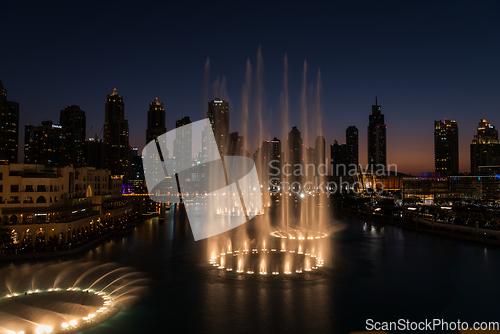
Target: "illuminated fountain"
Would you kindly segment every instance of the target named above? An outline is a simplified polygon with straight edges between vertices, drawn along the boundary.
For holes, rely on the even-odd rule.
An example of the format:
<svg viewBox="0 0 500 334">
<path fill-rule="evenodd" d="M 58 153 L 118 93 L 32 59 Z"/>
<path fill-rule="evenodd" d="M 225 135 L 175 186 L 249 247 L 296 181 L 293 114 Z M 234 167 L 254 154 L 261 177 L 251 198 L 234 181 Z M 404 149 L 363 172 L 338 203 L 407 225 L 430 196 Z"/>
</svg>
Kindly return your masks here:
<svg viewBox="0 0 500 334">
<path fill-rule="evenodd" d="M 321 99 L 321 79 L 318 71 L 317 81 L 312 90 L 307 85 L 307 65 L 304 61 L 303 74 L 303 82 L 300 99 L 301 118 L 300 127 L 302 154 L 298 160 L 291 148 L 291 125 L 289 108 L 287 60 L 285 55 L 285 70 L 281 100 L 281 138 L 280 157 L 281 163 L 292 163 L 299 160 L 305 169 L 303 174 L 296 176 L 280 174 L 280 190 L 271 194 L 270 170 L 269 161 L 263 160 L 270 157 L 263 148 L 271 144 L 263 140 L 273 137 L 264 128 L 268 123 L 263 109 L 262 58 L 259 48 L 254 82 L 252 86 L 252 66 L 247 60 L 246 76 L 242 91 L 242 117 L 241 131 L 248 149 L 249 145 L 247 138 L 257 137 L 257 144 L 263 143 L 255 161 L 259 175 L 263 207 L 261 214 L 253 220 L 254 230 L 240 228 L 211 238 L 207 241 L 209 265 L 212 273 L 226 277 L 244 278 L 257 277 L 261 279 L 296 278 L 308 278 L 320 276 L 326 272 L 325 268 L 330 254 L 330 234 L 340 228 L 332 220 L 326 188 L 317 187 L 316 184 L 326 184 L 325 179 L 326 166 L 323 167 L 323 175 L 319 175 L 318 166 L 325 160 L 323 156 L 310 157 L 305 145 L 316 146 L 324 140 L 322 136 Z M 244 215 L 244 212 L 228 212 L 221 210 L 218 215 Z M 315 91 L 313 101 L 306 101 L 310 91 Z M 301 185 L 300 191 L 289 186 L 295 182 Z M 314 166 L 314 173 L 309 173 L 307 166 Z M 252 115 L 254 124 L 249 121 L 249 115 Z M 250 87 L 256 87 L 253 95 Z"/>
<path fill-rule="evenodd" d="M 41 265 L 17 267 L 12 266 L 1 271 L 0 276 L 5 278 L 5 285 L 3 289 L 3 295 L 0 299 L 0 333 L 19 334 L 65 333 L 78 332 L 103 322 L 115 315 L 123 306 L 132 304 L 145 289 L 146 280 L 139 272 L 135 272 L 128 268 L 122 268 L 112 264 L 103 264 L 99 265 L 93 262 L 82 263 L 64 263 L 41 266 Z"/>
</svg>

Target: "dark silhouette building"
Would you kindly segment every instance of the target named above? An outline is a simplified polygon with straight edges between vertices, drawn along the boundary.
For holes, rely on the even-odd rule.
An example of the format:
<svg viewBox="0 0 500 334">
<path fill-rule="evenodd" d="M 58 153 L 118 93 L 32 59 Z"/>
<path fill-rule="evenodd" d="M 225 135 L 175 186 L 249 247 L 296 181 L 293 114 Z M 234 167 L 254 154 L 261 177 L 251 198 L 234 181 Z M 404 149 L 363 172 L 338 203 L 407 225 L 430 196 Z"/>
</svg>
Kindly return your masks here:
<svg viewBox="0 0 500 334">
<path fill-rule="evenodd" d="M 228 150 L 229 130 L 229 102 L 224 101 L 219 98 L 216 98 L 208 103 L 208 107 L 207 116 L 209 118 L 215 138 L 218 147 L 221 155 L 226 155 Z"/>
<path fill-rule="evenodd" d="M 104 169 L 103 148 L 103 140 L 96 137 L 94 138 L 89 138 L 86 142 L 86 166 L 93 167 L 100 169 Z"/>
<path fill-rule="evenodd" d="M 150 105 L 147 118 L 146 143 L 147 143 L 166 133 L 165 118 L 165 113 L 164 104 L 159 102 L 158 96 Z"/>
<path fill-rule="evenodd" d="M 334 141 L 334 144 L 330 146 L 331 152 L 331 167 L 332 175 L 336 176 L 340 176 L 351 175 L 350 170 L 357 170 L 357 166 L 359 165 L 358 146 L 358 129 L 354 126 L 349 126 L 346 130 L 346 144 L 339 144 L 337 140 Z"/>
<path fill-rule="evenodd" d="M 30 126 L 25 127 L 25 141 L 28 145 L 28 149 L 25 152 L 25 161 L 28 163 L 45 165 L 46 166 L 68 166 L 68 151 L 66 145 L 67 143 L 65 135 L 65 131 L 61 125 L 54 124 L 52 121 L 44 121 L 34 129 Z"/>
<path fill-rule="evenodd" d="M 359 149 L 358 130 L 356 126 L 349 126 L 346 130 L 346 143 L 348 155 L 348 161 L 350 168 L 349 167 L 350 170 L 353 165 L 358 167 L 359 163 Z"/>
<path fill-rule="evenodd" d="M 27 124 L 29 125 L 25 125 L 24 146 L 24 164 L 34 164 L 34 153 L 32 152 L 33 146 L 33 144 L 35 137 L 36 126 Z"/>
<path fill-rule="evenodd" d="M 86 120 L 85 111 L 81 110 L 79 106 L 75 105 L 71 105 L 60 112 L 60 123 L 65 133 L 66 142 L 65 146 L 67 149 L 68 158 L 67 159 L 69 164 L 71 164 L 75 167 L 81 167 L 85 166 L 85 162 L 86 156 L 85 152 Z"/>
<path fill-rule="evenodd" d="M 386 127 L 383 114 L 381 112 L 381 106 L 378 105 L 376 100 L 376 104 L 372 106 L 372 113 L 369 117 L 368 134 L 368 166 L 370 170 L 376 171 L 380 169 L 386 170 L 387 165 L 386 144 Z"/>
<path fill-rule="evenodd" d="M 459 151 L 458 128 L 457 123 L 453 120 L 447 120 L 443 121 L 435 121 L 434 138 L 434 150 L 435 172 L 440 173 L 441 176 L 455 175 L 459 175 Z"/>
<path fill-rule="evenodd" d="M 19 130 L 19 103 L 10 101 L 7 100 L 7 91 L 3 86 L 0 80 L 0 161 L 4 161 L 10 163 L 18 163 Z"/>
<path fill-rule="evenodd" d="M 288 154 L 287 159 L 288 159 L 287 163 L 294 165 L 303 163 L 303 143 L 301 133 L 295 125 L 289 133 L 288 138 L 288 148 L 287 146 Z"/>
<path fill-rule="evenodd" d="M 480 168 L 488 166 L 500 166 L 500 144 L 497 131 L 494 126 L 489 123 L 484 119 L 481 120 L 477 128 L 477 135 L 475 135 L 471 145 L 470 146 L 471 172 L 474 175 L 478 175 Z"/>
<path fill-rule="evenodd" d="M 104 136 L 103 145 L 104 167 L 110 170 L 112 175 L 127 175 L 129 167 L 130 156 L 129 135 L 129 124 L 124 115 L 124 104 L 122 96 L 118 95 L 116 87 L 111 94 L 107 95 L 107 101 L 105 105 L 105 113 Z"/>
<path fill-rule="evenodd" d="M 244 140 L 243 136 L 239 136 L 237 131 L 229 134 L 229 142 L 228 146 L 227 155 L 238 156 L 243 156 L 245 155 L 244 146 Z"/>
</svg>

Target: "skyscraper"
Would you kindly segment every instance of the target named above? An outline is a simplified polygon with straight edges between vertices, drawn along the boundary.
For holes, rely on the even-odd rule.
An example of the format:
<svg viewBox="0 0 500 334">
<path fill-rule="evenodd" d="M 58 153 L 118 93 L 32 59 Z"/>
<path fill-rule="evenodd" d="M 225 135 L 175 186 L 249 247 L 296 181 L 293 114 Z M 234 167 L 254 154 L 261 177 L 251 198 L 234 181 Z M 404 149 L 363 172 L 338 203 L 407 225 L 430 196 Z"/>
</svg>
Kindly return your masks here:
<svg viewBox="0 0 500 334">
<path fill-rule="evenodd" d="M 219 98 L 216 98 L 208 103 L 208 107 L 207 116 L 210 120 L 210 121 L 217 145 L 221 154 L 222 155 L 226 155 L 228 150 L 229 130 L 229 102 L 224 101 Z"/>
<path fill-rule="evenodd" d="M 39 164 L 47 166 L 68 166 L 68 156 L 66 144 L 65 132 L 62 126 L 55 124 L 51 121 L 44 121 L 33 130 L 33 127 L 28 125 L 25 128 L 25 144 L 29 145 L 28 150 L 25 146 L 25 163 Z"/>
<path fill-rule="evenodd" d="M 189 117 L 185 117 L 181 119 L 176 121 L 176 129 L 175 138 L 173 144 L 174 155 L 175 161 L 175 171 L 178 172 L 185 170 L 192 167 L 192 130 L 190 126 L 191 122 Z"/>
<path fill-rule="evenodd" d="M 443 176 L 452 175 L 457 175 L 459 172 L 459 155 L 458 132 L 458 128 L 457 123 L 453 120 L 447 120 L 443 121 L 435 121 L 434 138 L 434 149 L 435 171 L 439 173 Z"/>
<path fill-rule="evenodd" d="M 18 161 L 19 128 L 19 103 L 10 101 L 7 101 L 7 91 L 3 86 L 0 80 L 0 161 L 6 161 L 10 163 L 17 163 Z"/>
<path fill-rule="evenodd" d="M 359 165 L 359 156 L 358 152 L 359 148 L 358 143 L 359 145 L 358 136 L 358 130 L 356 126 L 349 126 L 346 130 L 346 135 L 347 157 L 347 161 L 349 166 L 349 170 Z"/>
<path fill-rule="evenodd" d="M 480 166 L 496 166 L 500 165 L 500 144 L 497 131 L 494 126 L 489 123 L 484 119 L 481 119 L 477 128 L 477 135 L 475 135 L 471 145 L 470 146 L 471 173 L 477 176 Z"/>
<path fill-rule="evenodd" d="M 243 136 L 239 136 L 237 131 L 229 134 L 229 141 L 228 146 L 227 155 L 236 156 L 244 156 L 244 140 Z"/>
<path fill-rule="evenodd" d="M 84 167 L 86 158 L 85 154 L 86 120 L 85 111 L 81 110 L 79 106 L 75 105 L 71 105 L 60 112 L 60 123 L 65 133 L 67 153 L 68 155 L 68 163 L 73 165 L 75 167 Z"/>
<path fill-rule="evenodd" d="M 33 143 L 35 138 L 35 134 L 36 128 L 34 125 L 28 125 L 30 124 L 26 125 L 25 124 L 24 146 L 24 164 L 34 164 L 34 158 L 35 160 L 34 151 L 34 147 Z"/>
<path fill-rule="evenodd" d="M 330 146 L 331 152 L 331 167 L 332 175 L 338 176 L 342 176 L 349 175 L 350 170 L 357 169 L 358 163 L 358 129 L 354 126 L 349 126 L 346 130 L 346 144 L 339 144 L 337 140 L 335 140 L 333 145 Z"/>
<path fill-rule="evenodd" d="M 165 119 L 165 115 L 164 104 L 159 102 L 158 96 L 150 105 L 147 117 L 146 144 L 150 142 L 150 141 L 155 139 L 166 132 Z"/>
<path fill-rule="evenodd" d="M 375 105 L 372 105 L 372 113 L 370 116 L 370 120 L 368 124 L 368 166 L 371 170 L 376 171 L 380 169 L 386 170 L 387 166 L 386 132 L 387 127 L 384 121 L 384 114 L 382 114 L 382 109 L 377 103 L 377 98 L 375 98 Z"/>
<path fill-rule="evenodd" d="M 118 95 L 116 87 L 111 94 L 107 95 L 107 101 L 105 105 L 104 139 L 103 144 L 105 168 L 111 170 L 112 175 L 126 175 L 128 171 L 130 157 L 129 136 L 129 125 L 124 116 L 124 104 L 122 96 Z"/>
<path fill-rule="evenodd" d="M 288 155 L 287 159 L 288 159 L 287 163 L 294 165 L 303 163 L 303 142 L 301 137 L 301 133 L 295 125 L 289 133 L 288 138 Z"/>
</svg>

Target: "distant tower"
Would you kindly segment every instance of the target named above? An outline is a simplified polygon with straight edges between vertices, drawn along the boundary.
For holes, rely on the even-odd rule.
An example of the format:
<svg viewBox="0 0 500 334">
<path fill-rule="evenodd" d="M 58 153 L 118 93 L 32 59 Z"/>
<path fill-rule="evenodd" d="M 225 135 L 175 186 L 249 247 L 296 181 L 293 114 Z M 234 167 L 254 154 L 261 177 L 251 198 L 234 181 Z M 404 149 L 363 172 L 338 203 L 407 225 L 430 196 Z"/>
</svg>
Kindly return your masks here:
<svg viewBox="0 0 500 334">
<path fill-rule="evenodd" d="M 386 170 L 387 165 L 386 146 L 386 126 L 384 120 L 384 116 L 381 112 L 381 107 L 377 103 L 377 97 L 376 100 L 376 104 L 372 106 L 372 113 L 369 117 L 368 134 L 368 165 L 371 170 L 376 171 L 377 169 L 381 169 Z"/>
<path fill-rule="evenodd" d="M 0 161 L 6 161 L 10 163 L 18 163 L 19 130 L 19 103 L 10 101 L 7 101 L 7 91 L 3 86 L 0 80 L 0 157 Z"/>
<path fill-rule="evenodd" d="M 358 130 L 356 126 L 349 126 L 346 130 L 347 161 L 348 165 L 348 170 L 352 169 L 359 165 L 359 156 L 358 152 L 359 148 L 358 134 Z"/>
<path fill-rule="evenodd" d="M 190 117 L 185 117 L 181 119 L 176 121 L 176 129 L 175 138 L 173 144 L 175 163 L 176 164 L 175 169 L 176 172 L 182 171 L 192 167 L 192 131 L 191 126 L 183 126 L 191 124 Z M 182 127 L 185 128 L 178 129 Z"/>
<path fill-rule="evenodd" d="M 60 112 L 60 124 L 65 132 L 66 142 L 66 146 L 68 154 L 68 163 L 73 165 L 75 167 L 81 167 L 85 166 L 86 155 L 85 154 L 86 120 L 85 111 L 82 111 L 79 106 L 71 105 Z"/>
<path fill-rule="evenodd" d="M 34 142 L 35 136 L 36 126 L 32 125 L 25 125 L 24 147 L 24 164 L 34 164 L 35 162 Z"/>
<path fill-rule="evenodd" d="M 447 120 L 443 121 L 435 121 L 434 138 L 434 149 L 435 171 L 444 176 L 451 175 L 457 175 L 459 172 L 459 152 L 458 129 L 457 123 L 453 120 Z"/>
<path fill-rule="evenodd" d="M 224 101 L 219 98 L 216 98 L 208 103 L 208 107 L 207 116 L 210 120 L 210 121 L 217 145 L 221 154 L 222 155 L 226 155 L 228 150 L 229 130 L 229 102 Z"/>
<path fill-rule="evenodd" d="M 129 125 L 124 116 L 124 104 L 122 96 L 119 96 L 116 87 L 111 94 L 107 95 L 107 101 L 105 105 L 105 113 L 104 136 L 103 145 L 105 168 L 110 169 L 112 175 L 127 175 L 130 157 L 129 136 Z"/>
<path fill-rule="evenodd" d="M 295 125 L 289 133 L 288 138 L 288 159 L 290 160 L 286 162 L 293 165 L 298 164 L 303 164 L 303 142 L 301 137 L 301 133 Z"/>
<path fill-rule="evenodd" d="M 159 136 L 166 133 L 165 118 L 165 113 L 164 104 L 159 102 L 158 96 L 150 105 L 147 117 L 146 144 L 150 142 L 150 141 L 155 140 Z"/>
<path fill-rule="evenodd" d="M 480 166 L 496 166 L 500 165 L 500 144 L 497 131 L 494 126 L 489 123 L 484 119 L 481 120 L 477 128 L 477 135 L 475 135 L 471 145 L 470 146 L 471 173 L 477 176 Z"/>
</svg>

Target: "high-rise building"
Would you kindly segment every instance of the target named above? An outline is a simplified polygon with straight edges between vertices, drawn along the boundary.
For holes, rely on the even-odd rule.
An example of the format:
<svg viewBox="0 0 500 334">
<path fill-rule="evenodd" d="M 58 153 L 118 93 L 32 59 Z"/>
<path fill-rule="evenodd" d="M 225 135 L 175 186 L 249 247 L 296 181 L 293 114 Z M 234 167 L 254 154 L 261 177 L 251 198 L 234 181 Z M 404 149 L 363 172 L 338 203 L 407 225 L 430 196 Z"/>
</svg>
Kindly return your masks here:
<svg viewBox="0 0 500 334">
<path fill-rule="evenodd" d="M 33 142 L 34 142 L 36 126 L 27 124 L 29 125 L 25 125 L 24 147 L 24 164 L 33 164 L 35 163 L 34 158 L 35 160 Z"/>
<path fill-rule="evenodd" d="M 90 167 L 94 167 L 98 169 L 104 169 L 103 156 L 103 140 L 96 137 L 94 138 L 90 138 L 86 141 L 85 145 L 86 153 L 86 166 Z"/>
<path fill-rule="evenodd" d="M 159 102 L 158 96 L 150 105 L 147 118 L 146 143 L 147 143 L 166 133 L 165 118 L 165 113 L 164 104 Z"/>
<path fill-rule="evenodd" d="M 314 156 L 313 161 L 317 168 L 320 165 L 324 165 L 326 161 L 325 160 L 325 138 L 322 136 L 317 136 L 315 142 L 314 152 Z"/>
<path fill-rule="evenodd" d="M 68 158 L 68 163 L 73 165 L 75 167 L 84 167 L 86 157 L 85 152 L 86 120 L 85 111 L 81 110 L 79 106 L 75 105 L 70 105 L 60 112 L 60 123 L 65 133 L 66 142 L 65 146 L 67 149 Z"/>
<path fill-rule="evenodd" d="M 472 174 L 477 175 L 481 167 L 490 166 L 496 166 L 500 165 L 500 144 L 497 131 L 494 126 L 489 123 L 484 119 L 481 119 L 477 128 L 477 135 L 475 135 L 471 145 L 470 146 L 471 172 Z"/>
<path fill-rule="evenodd" d="M 346 142 L 348 158 L 347 160 L 349 164 L 349 170 L 359 165 L 359 156 L 358 152 L 359 148 L 358 143 L 359 143 L 358 138 L 358 130 L 356 126 L 349 126 L 346 130 Z"/>
<path fill-rule="evenodd" d="M 175 138 L 173 144 L 174 155 L 175 161 L 175 171 L 177 172 L 185 170 L 192 167 L 192 130 L 190 126 L 191 122 L 189 117 L 185 117 L 176 121 L 176 129 Z"/>
<path fill-rule="evenodd" d="M 298 164 L 303 164 L 303 143 L 301 133 L 295 125 L 289 133 L 288 138 L 288 155 L 287 159 L 290 161 L 286 162 L 293 165 Z"/>
<path fill-rule="evenodd" d="M 435 172 L 440 173 L 441 176 L 458 175 L 459 171 L 459 152 L 458 129 L 457 123 L 453 120 L 447 120 L 443 121 L 435 121 L 434 136 L 434 150 Z"/>
<path fill-rule="evenodd" d="M 208 103 L 208 107 L 207 116 L 210 121 L 217 145 L 221 154 L 222 155 L 226 155 L 228 150 L 229 130 L 229 102 L 224 101 L 219 98 L 216 98 Z"/>
<path fill-rule="evenodd" d="M 229 142 L 228 146 L 227 155 L 236 156 L 244 156 L 244 140 L 243 136 L 239 136 L 237 131 L 229 134 Z"/>
<path fill-rule="evenodd" d="M 46 166 L 67 166 L 68 164 L 67 142 L 65 136 L 65 132 L 62 126 L 55 124 L 51 121 L 44 121 L 33 130 L 32 126 L 27 126 L 25 129 L 25 141 L 29 146 L 27 150 L 25 148 L 25 160 L 28 163 L 45 165 Z"/>
<path fill-rule="evenodd" d="M 111 170 L 112 175 L 127 175 L 130 158 L 129 133 L 129 124 L 124 115 L 124 104 L 122 96 L 118 95 L 116 87 L 111 94 L 107 95 L 107 101 L 105 105 L 105 113 L 104 136 L 103 145 L 104 163 L 105 161 L 104 167 Z"/>
<path fill-rule="evenodd" d="M 369 117 L 368 134 L 368 165 L 371 170 L 376 171 L 380 169 L 386 170 L 387 165 L 386 146 L 386 126 L 384 120 L 384 116 L 381 112 L 381 106 L 379 106 L 376 98 L 376 104 L 372 106 L 372 113 Z"/>
<path fill-rule="evenodd" d="M 349 126 L 346 130 L 346 144 L 340 144 L 335 140 L 334 144 L 330 146 L 331 152 L 331 170 L 333 175 L 337 176 L 341 176 L 350 175 L 350 170 L 357 169 L 358 163 L 358 129 L 354 126 Z"/>
<path fill-rule="evenodd" d="M 3 86 L 0 80 L 0 161 L 5 161 L 11 163 L 18 163 L 19 130 L 19 103 L 10 101 L 7 101 L 7 91 Z"/>
<path fill-rule="evenodd" d="M 335 140 L 333 145 L 330 146 L 331 154 L 331 162 L 332 168 L 331 166 L 332 175 L 337 176 L 343 176 L 348 175 L 349 156 L 347 144 L 339 144 L 337 140 Z"/>
</svg>

